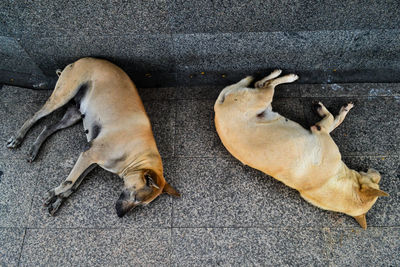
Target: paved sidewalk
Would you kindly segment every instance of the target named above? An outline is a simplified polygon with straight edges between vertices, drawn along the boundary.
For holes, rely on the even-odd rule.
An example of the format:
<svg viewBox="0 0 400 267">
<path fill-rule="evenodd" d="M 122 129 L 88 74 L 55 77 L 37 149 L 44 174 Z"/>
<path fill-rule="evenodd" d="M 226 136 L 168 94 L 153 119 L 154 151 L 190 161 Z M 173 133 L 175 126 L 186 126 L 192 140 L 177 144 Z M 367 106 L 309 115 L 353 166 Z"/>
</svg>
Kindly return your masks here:
<svg viewBox="0 0 400 267">
<path fill-rule="evenodd" d="M 88 175 L 79 188 L 63 205 L 55 217 L 49 216 L 43 205 L 44 192 L 57 185 L 66 178 L 86 142 L 81 123 L 55 134 L 44 144 L 35 162 L 29 164 L 25 159 L 30 146 L 45 124 L 59 119 L 63 111 L 58 111 L 35 126 L 19 149 L 7 150 L 6 141 L 46 100 L 51 92 L 3 86 L 0 92 L 0 265 L 13 266 L 102 266 L 169 265 L 178 266 L 243 265 L 400 266 L 400 169 L 399 165 L 400 147 L 400 84 L 357 84 L 301 85 L 291 84 L 277 87 L 273 108 L 284 116 L 297 121 L 307 128 L 318 120 L 311 110 L 313 101 L 322 101 L 332 113 L 337 113 L 342 104 L 352 101 L 356 104 L 339 128 L 332 134 L 339 147 L 346 164 L 359 171 L 372 167 L 382 174 L 381 188 L 390 194 L 390 198 L 380 198 L 367 215 L 368 229 L 363 231 L 352 217 L 322 210 L 310 205 L 294 190 L 260 172 L 243 165 L 231 156 L 221 144 L 213 126 L 213 104 L 221 88 L 215 87 L 139 89 L 151 121 L 158 146 L 163 158 L 166 179 L 183 194 L 179 199 L 163 195 L 146 207 L 136 209 L 120 220 L 116 215 L 114 207 L 123 184 L 117 176 L 98 168 Z"/>
</svg>

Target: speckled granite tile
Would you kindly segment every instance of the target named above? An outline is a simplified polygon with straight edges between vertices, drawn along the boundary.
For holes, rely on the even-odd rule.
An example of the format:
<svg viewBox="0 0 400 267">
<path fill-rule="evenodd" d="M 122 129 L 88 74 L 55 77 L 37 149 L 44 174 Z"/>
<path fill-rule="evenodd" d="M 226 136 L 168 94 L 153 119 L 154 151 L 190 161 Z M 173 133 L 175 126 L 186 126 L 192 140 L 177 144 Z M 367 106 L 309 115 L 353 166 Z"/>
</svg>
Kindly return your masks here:
<svg viewBox="0 0 400 267">
<path fill-rule="evenodd" d="M 229 156 L 229 154 L 222 144 L 216 132 L 214 124 L 214 112 L 213 108 L 215 100 L 185 100 L 181 101 L 177 101 L 176 131 L 175 142 L 175 156 L 188 156 L 192 157 L 207 156 Z"/>
<path fill-rule="evenodd" d="M 142 101 L 163 100 L 174 100 L 177 88 L 175 87 L 162 87 L 158 88 L 138 88 L 138 91 Z"/>
<path fill-rule="evenodd" d="M 210 85 L 206 86 L 182 87 L 177 87 L 177 93 L 176 98 L 180 100 L 202 100 L 209 99 L 215 101 L 218 97 L 220 93 L 224 88 L 224 86 L 217 86 Z M 299 85 L 293 84 L 287 85 L 289 84 L 283 84 L 276 87 L 274 97 L 299 97 L 300 95 L 299 89 Z M 240 79 L 231 83 L 231 84 L 240 81 Z M 251 85 L 250 88 L 254 86 L 255 85 Z M 256 81 L 260 79 L 255 79 Z M 258 78 L 262 78 L 261 76 Z"/>
<path fill-rule="evenodd" d="M 175 155 L 196 157 L 203 156 L 211 157 L 218 156 L 230 157 L 229 154 L 222 144 L 215 129 L 214 122 L 214 107 L 215 99 L 211 100 L 183 100 L 177 102 L 176 134 L 175 147 Z M 282 115 L 303 125 L 305 121 L 303 114 L 303 110 L 299 99 L 293 98 L 280 98 L 276 97 L 272 103 L 273 109 Z"/>
<path fill-rule="evenodd" d="M 0 70 L 3 70 L 18 73 L 22 73 L 42 75 L 42 72 L 35 63 L 21 46 L 17 39 L 3 36 L 0 36 L 0 52 L 1 56 L 0 61 Z M 0 15 L 1 17 L 1 10 Z"/>
<path fill-rule="evenodd" d="M 65 129 L 58 131 L 52 135 L 43 143 L 35 160 L 33 163 L 38 162 L 42 162 L 45 164 L 58 158 L 62 155 L 66 155 L 77 158 L 81 151 L 87 148 L 88 144 L 84 130 L 82 122 L 78 122 L 78 123 Z M 51 117 L 47 124 L 51 125 L 58 122 L 61 118 L 64 112 L 60 112 L 55 116 Z M 31 142 L 26 148 L 28 152 L 32 144 Z M 44 128 L 46 124 L 44 122 L 41 126 L 41 128 Z"/>
<path fill-rule="evenodd" d="M 317 229 L 271 229 L 249 228 L 173 228 L 172 232 L 173 248 L 171 262 L 173 266 L 240 266 L 292 266 L 296 265 L 309 266 L 317 265 L 323 266 L 327 264 L 328 246 L 324 241 L 324 236 L 322 231 Z"/>
<path fill-rule="evenodd" d="M 154 136 L 157 144 L 158 149 L 162 157 L 170 157 L 174 155 L 174 149 L 175 127 L 175 118 L 176 102 L 172 101 L 145 101 L 144 103 L 145 109 L 150 119 Z"/>
<path fill-rule="evenodd" d="M 44 198 L 46 191 L 57 186 L 65 180 L 78 158 L 65 154 L 58 157 L 46 162 L 46 166 L 42 170 L 34 193 L 29 222 L 30 227 L 62 228 L 79 227 L 83 228 L 104 227 L 137 227 L 152 228 L 169 227 L 171 220 L 171 205 L 172 197 L 166 195 L 162 195 L 145 207 L 138 207 L 130 212 L 122 218 L 118 218 L 115 209 L 115 204 L 118 199 L 123 187 L 123 180 L 116 175 L 110 173 L 98 167 L 88 174 L 76 192 L 65 201 L 57 212 L 55 216 L 50 216 L 47 210 L 43 205 Z M 164 159 L 164 175 L 167 181 L 173 185 L 174 175 L 171 175 L 170 163 L 168 159 Z"/>
<path fill-rule="evenodd" d="M 10 158 L 0 158 L 0 217 L 0 227 L 18 227 L 27 225 L 29 211 L 30 209 L 36 183 L 38 179 L 38 174 L 41 173 L 41 165 L 31 165 L 22 159 Z"/>
<path fill-rule="evenodd" d="M 396 71 L 399 67 L 399 55 L 396 49 L 399 39 L 399 30 L 352 30 L 284 32 L 252 32 L 230 33 L 217 33 L 173 34 L 174 50 L 176 60 L 176 71 L 189 73 L 212 72 L 226 73 L 239 71 L 246 73 L 267 69 L 280 68 L 284 70 L 297 70 L 303 72 L 309 72 L 323 70 L 328 73 L 334 70 L 341 73 L 352 70 L 386 69 Z M 298 82 L 303 82 L 302 74 Z"/>
<path fill-rule="evenodd" d="M 347 1 L 339 4 L 329 1 L 319 4 L 308 1 L 263 1 L 259 0 L 253 1 L 225 1 L 219 0 L 211 2 L 203 0 L 192 2 L 177 0 L 168 1 L 172 22 L 172 29 L 174 33 L 181 33 L 206 32 L 210 33 L 223 32 L 242 32 L 287 31 L 291 32 L 302 30 L 314 31 L 324 29 L 330 30 L 341 29 L 378 29 L 397 28 L 400 18 L 396 12 L 399 8 L 399 4 L 394 1 L 380 1 L 369 3 L 362 3 L 355 1 Z"/>
<path fill-rule="evenodd" d="M 342 158 L 343 160 L 349 168 L 355 169 L 357 171 L 362 171 L 366 172 L 369 167 L 378 170 L 381 175 L 380 188 L 389 194 L 389 197 L 380 197 L 367 214 L 367 224 L 372 227 L 377 226 L 382 227 L 395 226 L 399 226 L 400 218 L 400 173 L 399 156 L 380 157 L 367 157 L 369 156 L 353 157 L 348 156 Z"/>
<path fill-rule="evenodd" d="M 330 266 L 399 266 L 400 262 L 400 227 L 394 227 L 392 228 L 370 228 L 365 231 L 361 229 L 352 230 L 348 229 L 344 230 L 339 229 L 326 232 L 326 242 L 332 247 L 332 255 L 330 259 Z"/>
<path fill-rule="evenodd" d="M 301 96 L 306 97 L 340 97 L 363 96 L 400 96 L 400 84 L 394 83 L 349 83 L 347 84 L 307 84 L 299 85 Z"/>
<path fill-rule="evenodd" d="M 376 97 L 371 96 L 367 97 L 323 98 L 303 98 L 304 108 L 305 115 L 308 121 L 310 126 L 321 119 L 312 111 L 312 103 L 320 101 L 324 104 L 333 115 L 336 115 L 342 105 L 351 101 L 355 104 L 354 108 L 350 111 L 342 124 L 331 133 L 331 135 L 335 141 L 343 155 L 388 155 L 400 151 L 400 121 L 397 116 L 400 112 L 400 100 L 395 97 Z"/>
<path fill-rule="evenodd" d="M 78 266 L 119 266 L 168 265 L 170 261 L 170 229 L 154 229 L 150 230 L 146 229 L 28 229 L 26 234 L 24 247 L 22 253 L 20 263 L 21 266 L 37 266 L 41 265 L 52 266 L 63 266 L 67 265 Z"/>
<path fill-rule="evenodd" d="M 31 35 L 36 38 L 42 36 L 62 36 L 69 35 L 69 37 L 83 35 L 106 35 L 153 33 L 170 33 L 167 4 L 165 0 L 156 0 L 140 2 L 125 2 L 111 1 L 104 3 L 88 1 L 88 0 L 79 1 L 75 0 L 69 1 L 61 5 L 55 2 L 46 0 L 36 3 L 25 1 L 20 1 L 4 0 L 1 5 L 0 12 L 5 21 L 7 30 L 13 35 Z"/>
<path fill-rule="evenodd" d="M 50 96 L 52 92 L 52 90 L 36 90 L 24 88 L 13 86 L 5 85 L 0 91 L 0 99 L 2 99 L 2 102 L 18 103 L 23 102 L 21 103 L 26 103 L 39 102 L 44 104 Z"/>
<path fill-rule="evenodd" d="M 350 227 L 359 228 L 354 219 L 344 214 L 326 211 L 313 206 L 301 198 L 298 192 L 290 188 L 261 172 L 243 165 L 235 159 L 223 158 L 176 158 L 175 167 L 177 177 L 176 188 L 182 192 L 182 197 L 173 202 L 173 227 L 256 227 L 260 226 L 297 228 L 304 227 Z"/>
<path fill-rule="evenodd" d="M 0 228 L 0 266 L 18 266 L 19 257 L 22 247 L 25 230 L 21 228 Z"/>
<path fill-rule="evenodd" d="M 28 35 L 22 37 L 21 44 L 27 52 L 31 55 L 33 59 L 46 75 L 55 76 L 55 70 L 59 68 L 63 69 L 67 65 L 83 57 L 89 56 L 106 59 L 116 64 L 135 79 L 135 73 L 141 74 L 152 73 L 168 73 L 173 71 L 174 65 L 171 36 L 166 34 L 155 34 L 133 35 L 117 35 L 112 37 L 104 35 L 97 36 L 85 35 L 78 35 L 74 38 L 64 36 L 40 38 L 36 38 Z"/>
</svg>

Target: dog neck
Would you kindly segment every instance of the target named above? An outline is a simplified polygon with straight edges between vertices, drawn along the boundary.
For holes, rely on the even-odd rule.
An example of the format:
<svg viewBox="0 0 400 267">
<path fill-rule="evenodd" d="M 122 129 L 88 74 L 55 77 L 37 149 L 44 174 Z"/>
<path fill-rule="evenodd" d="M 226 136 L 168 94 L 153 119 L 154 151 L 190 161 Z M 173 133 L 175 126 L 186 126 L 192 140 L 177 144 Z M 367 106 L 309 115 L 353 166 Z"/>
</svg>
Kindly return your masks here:
<svg viewBox="0 0 400 267">
<path fill-rule="evenodd" d="M 159 153 L 146 153 L 138 156 L 136 154 L 135 157 L 120 173 L 117 174 L 122 178 L 125 179 L 126 176 L 132 175 L 143 170 L 152 170 L 158 174 L 163 172 L 162 162 Z"/>
<path fill-rule="evenodd" d="M 366 208 L 363 204 L 358 194 L 360 186 L 359 181 L 360 173 L 347 167 L 343 161 L 341 166 L 338 170 L 337 174 L 329 179 L 322 187 L 306 191 L 301 192 L 302 197 L 309 202 L 323 209 L 345 213 L 352 216 L 362 214 Z"/>
</svg>

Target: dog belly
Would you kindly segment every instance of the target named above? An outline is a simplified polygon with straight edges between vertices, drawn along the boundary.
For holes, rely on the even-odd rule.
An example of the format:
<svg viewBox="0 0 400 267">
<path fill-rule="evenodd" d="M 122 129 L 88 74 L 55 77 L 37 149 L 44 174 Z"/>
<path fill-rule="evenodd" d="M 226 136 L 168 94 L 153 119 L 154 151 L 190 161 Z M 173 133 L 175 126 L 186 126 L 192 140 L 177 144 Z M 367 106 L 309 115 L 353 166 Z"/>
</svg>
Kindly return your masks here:
<svg viewBox="0 0 400 267">
<path fill-rule="evenodd" d="M 220 134 L 222 142 L 229 152 L 243 163 L 251 167 L 259 170 L 281 181 L 287 185 L 296 189 L 303 188 L 321 181 L 336 169 L 328 167 L 333 163 L 340 162 L 340 154 L 335 144 L 321 138 L 313 134 L 294 122 L 287 121 L 268 124 L 253 125 L 236 123 L 235 126 L 224 134 Z M 332 151 L 326 152 L 327 147 Z"/>
<path fill-rule="evenodd" d="M 144 127 L 146 129 L 152 130 L 150 124 L 139 96 L 134 88 L 125 88 L 117 85 L 113 85 L 97 81 L 93 83 L 93 85 L 80 100 L 80 111 L 83 117 L 83 123 L 86 135 L 89 142 L 96 138 L 104 131 L 113 131 L 116 129 Z"/>
</svg>

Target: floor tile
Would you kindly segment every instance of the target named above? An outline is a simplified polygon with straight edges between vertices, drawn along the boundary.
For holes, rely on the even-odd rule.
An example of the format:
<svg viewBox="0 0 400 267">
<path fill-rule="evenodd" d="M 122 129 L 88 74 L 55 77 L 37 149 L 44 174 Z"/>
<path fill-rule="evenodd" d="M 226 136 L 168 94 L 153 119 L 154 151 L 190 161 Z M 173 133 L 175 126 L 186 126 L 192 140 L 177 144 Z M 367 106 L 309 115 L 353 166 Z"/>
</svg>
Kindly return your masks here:
<svg viewBox="0 0 400 267">
<path fill-rule="evenodd" d="M 18 266 L 19 258 L 24 238 L 25 230 L 21 228 L 0 228 L 0 266 Z"/>
<path fill-rule="evenodd" d="M 241 266 L 251 266 L 255 265 L 268 266 L 285 266 L 304 265 L 308 266 L 315 265 L 322 266 L 327 264 L 328 248 L 324 241 L 324 236 L 322 231 L 314 229 L 303 229 L 299 230 L 287 229 L 233 228 L 173 228 L 173 249 L 171 262 L 173 266 L 224 266 L 228 265 Z"/>
<path fill-rule="evenodd" d="M 18 87 L 7 85 L 0 89 L 0 98 L 4 102 L 14 103 L 16 105 L 15 103 L 33 103 L 38 102 L 44 104 L 46 101 L 50 96 L 52 92 L 52 90 L 36 90 Z"/>
<path fill-rule="evenodd" d="M 332 247 L 332 255 L 330 259 L 330 266 L 399 266 L 400 262 L 400 234 L 400 228 L 395 227 L 393 228 L 372 228 L 365 231 L 361 229 L 353 230 L 332 230 L 327 233 L 327 242 L 329 242 Z"/>
<path fill-rule="evenodd" d="M 10 158 L 0 158 L 0 227 L 22 227 L 27 225 L 29 211 L 30 209 L 35 187 L 40 175 L 42 167 L 39 165 L 32 165 L 22 159 Z"/>
<path fill-rule="evenodd" d="M 170 157 L 174 155 L 174 149 L 175 127 L 175 119 L 176 103 L 173 101 L 145 101 L 144 104 L 147 113 L 150 119 L 154 136 L 155 138 L 158 149 L 162 157 Z"/>
<path fill-rule="evenodd" d="M 21 266 L 37 266 L 41 265 L 52 266 L 62 266 L 66 265 L 77 266 L 121 266 L 144 265 L 168 265 L 170 260 L 170 235 L 170 229 L 66 229 L 28 229 L 26 234 L 24 246 L 21 257 Z"/>
</svg>

